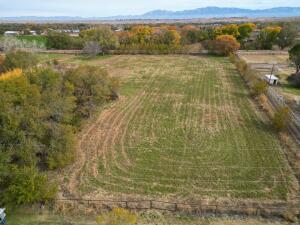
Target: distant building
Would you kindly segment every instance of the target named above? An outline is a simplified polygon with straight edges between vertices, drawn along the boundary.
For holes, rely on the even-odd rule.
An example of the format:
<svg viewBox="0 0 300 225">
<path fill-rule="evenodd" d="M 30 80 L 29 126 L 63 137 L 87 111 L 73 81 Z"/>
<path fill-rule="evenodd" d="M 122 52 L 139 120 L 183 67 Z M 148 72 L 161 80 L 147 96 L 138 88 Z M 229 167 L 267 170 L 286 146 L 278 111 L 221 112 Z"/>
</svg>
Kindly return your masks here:
<svg viewBox="0 0 300 225">
<path fill-rule="evenodd" d="M 56 32 L 68 34 L 70 36 L 74 37 L 78 37 L 80 32 L 80 30 L 79 29 L 73 30 L 68 29 L 65 29 L 61 30 L 56 30 Z"/>
<path fill-rule="evenodd" d="M 70 30 L 70 32 L 68 34 L 73 37 L 78 37 L 80 33 L 80 30 L 78 29 L 76 30 Z"/>
<path fill-rule="evenodd" d="M 5 31 L 4 34 L 4 36 L 17 36 L 21 33 L 18 31 Z"/>
<path fill-rule="evenodd" d="M 36 36 L 37 34 L 37 32 L 33 30 L 31 32 L 30 30 L 30 35 Z"/>
<path fill-rule="evenodd" d="M 279 81 L 279 78 L 274 75 L 270 74 L 269 75 L 265 75 L 263 78 L 268 84 L 273 85 L 277 85 Z"/>
</svg>

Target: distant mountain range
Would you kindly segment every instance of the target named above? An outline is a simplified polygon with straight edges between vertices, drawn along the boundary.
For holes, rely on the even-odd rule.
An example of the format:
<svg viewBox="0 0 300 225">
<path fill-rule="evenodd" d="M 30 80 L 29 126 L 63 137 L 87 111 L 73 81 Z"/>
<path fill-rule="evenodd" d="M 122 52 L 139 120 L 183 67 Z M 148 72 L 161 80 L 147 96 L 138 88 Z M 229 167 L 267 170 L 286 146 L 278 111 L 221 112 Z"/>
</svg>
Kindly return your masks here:
<svg viewBox="0 0 300 225">
<path fill-rule="evenodd" d="M 282 7 L 272 8 L 268 9 L 256 10 L 237 8 L 230 8 L 208 7 L 190 10 L 176 11 L 160 10 L 156 10 L 140 15 L 115 16 L 109 17 L 90 17 L 86 18 L 82 17 L 70 17 L 66 16 L 56 17 L 36 17 L 32 16 L 10 17 L 0 17 L 0 20 L 19 21 L 17 20 L 44 21 L 67 21 L 65 20 L 79 21 L 86 20 L 84 21 L 101 20 L 125 20 L 138 19 L 142 20 L 151 19 L 183 19 L 218 18 L 222 18 L 245 17 L 252 18 L 275 17 L 293 17 L 300 16 L 300 7 Z"/>
</svg>

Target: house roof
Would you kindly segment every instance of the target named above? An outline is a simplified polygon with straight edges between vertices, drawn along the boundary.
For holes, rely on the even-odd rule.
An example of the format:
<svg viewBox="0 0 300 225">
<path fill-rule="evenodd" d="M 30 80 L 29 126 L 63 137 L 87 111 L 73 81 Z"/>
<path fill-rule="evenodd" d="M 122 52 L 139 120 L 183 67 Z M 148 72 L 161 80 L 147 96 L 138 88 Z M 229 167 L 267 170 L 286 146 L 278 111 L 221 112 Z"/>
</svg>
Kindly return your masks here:
<svg viewBox="0 0 300 225">
<path fill-rule="evenodd" d="M 5 34 L 13 34 L 20 33 L 18 31 L 5 31 Z"/>
<path fill-rule="evenodd" d="M 274 75 L 270 74 L 269 75 L 265 75 L 265 79 L 266 78 L 269 80 L 279 80 L 279 78 Z"/>
</svg>

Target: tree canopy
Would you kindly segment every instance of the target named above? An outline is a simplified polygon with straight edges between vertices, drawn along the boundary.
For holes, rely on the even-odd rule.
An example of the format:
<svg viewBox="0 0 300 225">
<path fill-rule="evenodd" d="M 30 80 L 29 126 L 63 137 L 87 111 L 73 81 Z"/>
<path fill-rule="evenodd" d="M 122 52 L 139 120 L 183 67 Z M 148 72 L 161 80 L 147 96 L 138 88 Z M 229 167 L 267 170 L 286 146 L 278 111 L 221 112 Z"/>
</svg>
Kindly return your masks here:
<svg viewBox="0 0 300 225">
<path fill-rule="evenodd" d="M 0 75 L 0 171 L 0 204 L 21 204 L 47 200 L 53 197 L 56 189 L 39 170 L 62 168 L 74 159 L 74 148 L 76 143 L 75 134 L 80 123 L 83 119 L 90 116 L 97 108 L 112 100 L 117 98 L 118 80 L 110 77 L 106 71 L 94 67 L 84 66 L 65 71 L 59 71 L 47 66 L 39 67 L 30 67 L 26 64 L 27 69 L 23 70 L 16 68 Z M 6 57 L 5 61 L 9 58 L 9 62 L 15 62 L 21 56 L 30 58 L 30 55 L 19 52 L 19 54 L 12 54 Z M 10 68 L 14 68 L 17 64 L 11 64 Z"/>
<path fill-rule="evenodd" d="M 215 44 L 215 50 L 219 52 L 220 54 L 224 55 L 228 55 L 236 51 L 240 48 L 240 44 L 239 43 L 234 36 L 230 35 L 221 35 L 217 37 L 214 46 Z"/>
<path fill-rule="evenodd" d="M 261 30 L 257 40 L 258 44 L 258 47 L 262 49 L 268 49 L 266 50 L 272 49 L 273 46 L 276 42 L 278 38 L 279 33 L 280 33 L 282 28 L 278 26 L 270 26 Z"/>
<path fill-rule="evenodd" d="M 283 49 L 285 48 L 293 45 L 297 35 L 297 29 L 296 31 L 295 27 L 289 26 L 284 26 L 281 30 L 278 35 L 277 40 L 276 42 L 281 49 Z"/>
<path fill-rule="evenodd" d="M 105 51 L 115 49 L 117 48 L 118 44 L 117 36 L 113 33 L 110 27 L 105 27 L 107 26 L 103 27 L 100 27 L 96 29 L 94 29 L 84 30 L 80 32 L 80 36 L 83 40 L 85 42 L 97 42 L 101 48 Z"/>
<path fill-rule="evenodd" d="M 4 72 L 5 71 L 9 71 L 18 68 L 25 70 L 32 67 L 36 66 L 38 64 L 39 60 L 37 56 L 37 55 L 27 52 L 18 50 L 16 51 L 12 51 L 7 53 L 5 57 L 1 66 Z"/>
<path fill-rule="evenodd" d="M 296 73 L 299 73 L 300 71 L 300 44 L 295 45 L 292 49 L 290 49 L 289 53 L 290 59 L 294 64 L 296 69 Z"/>
</svg>

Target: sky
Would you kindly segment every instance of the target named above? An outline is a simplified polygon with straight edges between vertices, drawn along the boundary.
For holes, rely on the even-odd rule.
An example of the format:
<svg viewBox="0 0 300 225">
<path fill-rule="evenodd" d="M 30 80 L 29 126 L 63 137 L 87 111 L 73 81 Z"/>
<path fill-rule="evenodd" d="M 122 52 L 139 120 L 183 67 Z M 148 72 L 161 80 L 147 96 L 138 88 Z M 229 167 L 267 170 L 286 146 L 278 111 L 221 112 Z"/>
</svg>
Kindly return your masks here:
<svg viewBox="0 0 300 225">
<path fill-rule="evenodd" d="M 209 6 L 230 7 L 235 7 L 255 9 L 259 9 L 283 6 L 289 6 L 300 7 L 300 0 L 0 0 L 0 17 L 29 16 L 69 16 L 92 17 L 100 17 L 122 15 L 137 15 L 145 13 L 149 11 L 158 9 L 180 11 L 178 10 L 192 9 Z"/>
</svg>

